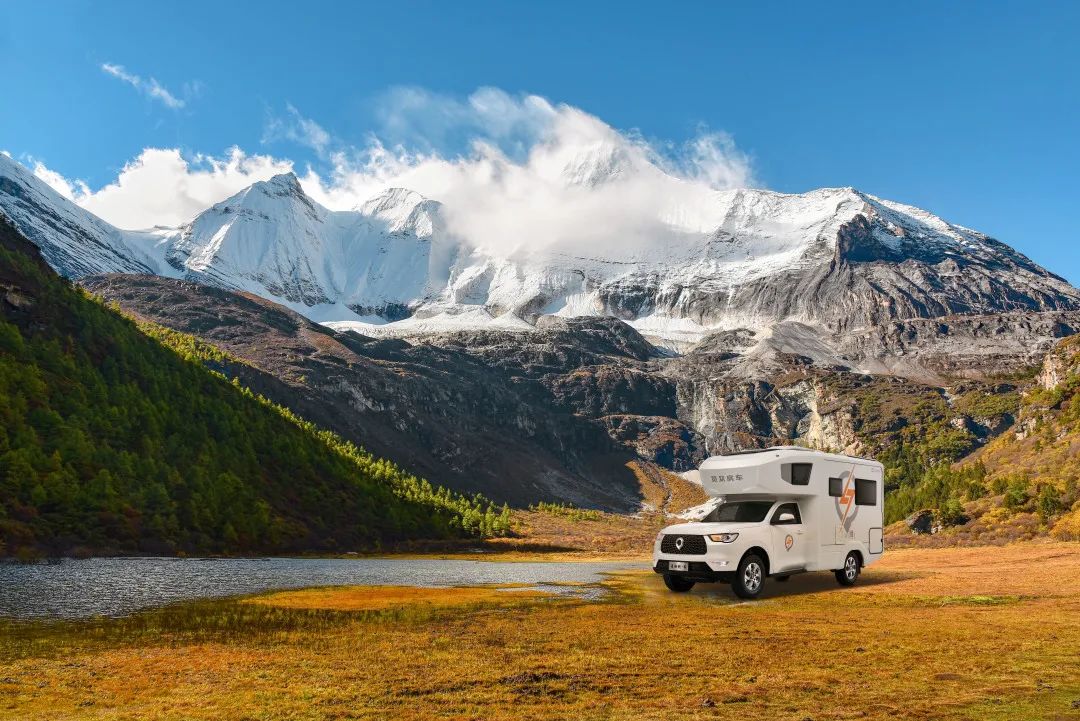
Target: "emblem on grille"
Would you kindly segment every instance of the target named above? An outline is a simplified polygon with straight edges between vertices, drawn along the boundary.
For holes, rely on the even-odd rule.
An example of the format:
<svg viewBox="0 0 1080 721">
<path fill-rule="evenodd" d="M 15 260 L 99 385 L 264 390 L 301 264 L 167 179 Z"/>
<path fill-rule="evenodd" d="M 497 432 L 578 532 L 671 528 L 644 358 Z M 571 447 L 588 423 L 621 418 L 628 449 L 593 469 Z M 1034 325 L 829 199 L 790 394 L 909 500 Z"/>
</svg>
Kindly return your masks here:
<svg viewBox="0 0 1080 721">
<path fill-rule="evenodd" d="M 677 550 L 681 550 L 684 544 L 684 540 L 682 537 L 678 537 L 675 541 L 675 546 Z"/>
</svg>

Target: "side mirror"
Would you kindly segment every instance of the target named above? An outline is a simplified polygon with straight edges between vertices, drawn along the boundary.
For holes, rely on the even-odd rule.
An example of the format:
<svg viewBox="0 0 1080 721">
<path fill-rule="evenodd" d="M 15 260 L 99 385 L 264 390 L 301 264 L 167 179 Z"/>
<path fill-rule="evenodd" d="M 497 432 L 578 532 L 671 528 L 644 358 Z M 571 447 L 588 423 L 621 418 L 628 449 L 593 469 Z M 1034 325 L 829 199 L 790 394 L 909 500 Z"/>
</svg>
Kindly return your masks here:
<svg viewBox="0 0 1080 721">
<path fill-rule="evenodd" d="M 795 515 L 789 512 L 785 512 L 780 514 L 779 518 L 777 519 L 777 523 L 794 523 L 796 519 Z"/>
</svg>

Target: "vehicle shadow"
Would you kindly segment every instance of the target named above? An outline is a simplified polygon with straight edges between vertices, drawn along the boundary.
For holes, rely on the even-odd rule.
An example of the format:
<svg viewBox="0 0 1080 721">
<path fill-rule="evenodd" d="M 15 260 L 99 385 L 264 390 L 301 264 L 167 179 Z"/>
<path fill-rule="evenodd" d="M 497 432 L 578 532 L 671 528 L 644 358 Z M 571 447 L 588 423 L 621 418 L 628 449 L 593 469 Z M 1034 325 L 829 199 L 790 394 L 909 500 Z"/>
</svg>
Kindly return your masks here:
<svg viewBox="0 0 1080 721">
<path fill-rule="evenodd" d="M 822 571 L 792 575 L 787 582 L 778 581 L 774 578 L 767 579 L 758 600 L 798 596 L 824 592 L 849 590 L 839 585 L 832 572 Z M 862 574 L 856 583 L 850 590 L 856 591 L 869 588 L 877 588 L 918 578 L 924 574 L 908 572 L 875 570 Z M 729 584 L 721 583 L 703 583 L 695 586 L 690 593 L 697 596 L 714 598 L 718 600 L 739 600 L 733 593 Z"/>
</svg>

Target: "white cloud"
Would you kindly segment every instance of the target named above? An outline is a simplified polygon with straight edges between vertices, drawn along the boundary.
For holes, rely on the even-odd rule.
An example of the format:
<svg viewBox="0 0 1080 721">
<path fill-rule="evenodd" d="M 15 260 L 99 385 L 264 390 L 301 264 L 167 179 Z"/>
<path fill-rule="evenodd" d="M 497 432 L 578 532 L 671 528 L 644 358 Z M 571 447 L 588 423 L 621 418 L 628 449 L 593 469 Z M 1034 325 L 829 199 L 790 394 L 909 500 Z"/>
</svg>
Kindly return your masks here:
<svg viewBox="0 0 1080 721">
<path fill-rule="evenodd" d="M 263 132 L 262 142 L 267 143 L 283 140 L 287 140 L 312 149 L 320 157 L 325 157 L 327 149 L 332 140 L 330 134 L 315 121 L 305 117 L 293 105 L 287 104 L 287 117 L 270 117 Z"/>
<path fill-rule="evenodd" d="M 436 94 L 421 88 L 399 87 L 389 91 L 379 100 L 378 115 L 382 123 L 381 135 L 388 142 L 431 152 L 464 143 L 479 137 L 496 142 L 513 155 L 519 155 L 537 141 L 557 119 L 560 111 L 544 98 L 535 95 L 513 96 L 496 88 L 481 88 L 464 99 Z"/>
<path fill-rule="evenodd" d="M 292 162 L 261 155 L 249 155 L 237 148 L 231 148 L 223 158 L 200 155 L 186 160 L 178 150 L 149 148 L 125 165 L 114 182 L 92 192 L 83 187 L 73 198 L 79 205 L 118 227 L 132 229 L 146 228 L 155 225 L 178 225 L 190 220 L 202 210 L 240 191 L 252 183 L 292 170 Z M 40 164 L 36 164 L 35 173 L 64 195 L 63 190 L 48 179 L 49 175 L 60 177 Z"/>
<path fill-rule="evenodd" d="M 412 88 L 390 92 L 382 106 L 383 129 L 362 147 L 346 147 L 290 105 L 287 117 L 267 126 L 266 138 L 290 140 L 314 149 L 322 160 L 319 168 L 307 168 L 299 180 L 313 199 L 332 209 L 352 209 L 386 187 L 406 187 L 444 203 L 449 229 L 476 247 L 504 254 L 556 246 L 577 251 L 615 247 L 631 253 L 638 243 L 654 246 L 712 230 L 720 223 L 712 197 L 716 190 L 754 185 L 751 162 L 727 134 L 703 130 L 686 143 L 659 143 L 616 129 L 584 111 L 535 96 L 514 96 L 495 89 L 483 89 L 464 99 L 448 98 Z M 174 149 L 148 149 L 123 168 L 116 181 L 93 193 L 72 185 L 76 202 L 118 226 L 130 228 L 185 222 L 202 210 L 255 182 L 292 169 L 293 162 L 264 155 L 248 155 L 235 147 L 223 158 L 204 156 L 186 159 Z M 459 152 L 446 152 L 445 147 L 461 144 Z"/>
<path fill-rule="evenodd" d="M 33 164 L 33 172 L 35 176 L 42 180 L 54 190 L 64 197 L 77 202 L 84 197 L 90 194 L 90 190 L 82 180 L 70 180 L 58 173 L 49 169 L 41 162 L 32 158 L 27 158 L 28 162 Z"/>
<path fill-rule="evenodd" d="M 153 77 L 145 79 L 138 75 L 129 72 L 121 65 L 104 62 L 101 66 L 102 71 L 132 86 L 149 97 L 162 103 L 172 109 L 182 109 L 187 102 L 177 97 L 163 86 Z"/>
<path fill-rule="evenodd" d="M 352 207 L 385 187 L 406 187 L 443 202 L 450 229 L 476 246 L 504 254 L 542 247 L 573 249 L 616 247 L 632 252 L 635 247 L 680 239 L 714 229 L 719 222 L 710 196 L 717 190 L 755 185 L 750 160 L 726 133 L 703 131 L 683 144 L 649 142 L 636 133 L 620 131 L 576 107 L 553 104 L 538 96 L 513 96 L 497 89 L 482 89 L 463 101 L 410 88 L 387 95 L 382 117 L 386 125 L 382 135 L 398 144 L 389 147 L 376 137 L 364 149 L 332 154 L 332 169 L 324 176 L 310 170 L 301 180 L 306 191 L 323 204 L 336 208 Z M 457 155 L 443 155 L 436 148 L 454 144 L 456 134 L 467 140 L 467 149 Z"/>
</svg>

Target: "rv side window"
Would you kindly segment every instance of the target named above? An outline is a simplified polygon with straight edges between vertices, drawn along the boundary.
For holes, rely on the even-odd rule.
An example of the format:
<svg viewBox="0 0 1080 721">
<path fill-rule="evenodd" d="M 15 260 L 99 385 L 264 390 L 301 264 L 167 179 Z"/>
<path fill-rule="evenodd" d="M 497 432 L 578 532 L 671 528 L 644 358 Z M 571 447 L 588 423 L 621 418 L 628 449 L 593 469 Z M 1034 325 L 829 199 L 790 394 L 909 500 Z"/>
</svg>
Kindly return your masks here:
<svg viewBox="0 0 1080 721">
<path fill-rule="evenodd" d="M 829 496 L 834 497 L 841 497 L 843 493 L 843 478 L 831 477 L 828 479 L 829 487 Z"/>
<path fill-rule="evenodd" d="M 855 478 L 855 505 L 866 505 L 871 506 L 876 505 L 876 481 Z"/>
<path fill-rule="evenodd" d="M 789 463 L 781 465 L 781 472 L 782 480 L 793 485 L 809 485 L 812 463 Z"/>
</svg>

